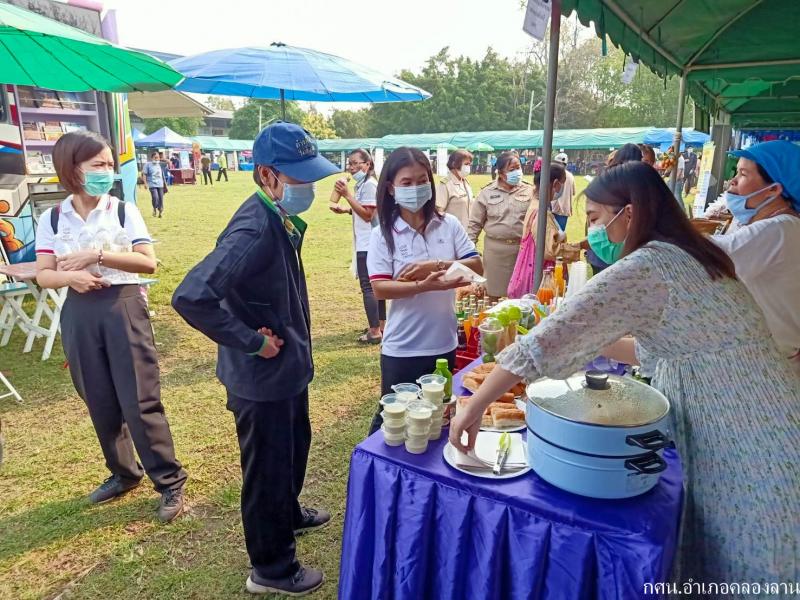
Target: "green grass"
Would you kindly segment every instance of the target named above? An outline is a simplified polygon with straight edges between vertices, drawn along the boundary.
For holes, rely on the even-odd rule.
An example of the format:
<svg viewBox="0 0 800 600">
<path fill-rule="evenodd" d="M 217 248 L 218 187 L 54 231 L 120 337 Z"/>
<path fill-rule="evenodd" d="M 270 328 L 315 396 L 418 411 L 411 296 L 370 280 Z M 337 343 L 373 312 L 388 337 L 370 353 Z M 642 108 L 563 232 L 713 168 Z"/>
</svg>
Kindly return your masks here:
<svg viewBox="0 0 800 600">
<path fill-rule="evenodd" d="M 140 204 L 162 263 L 150 295 L 162 372 L 162 393 L 180 459 L 189 473 L 187 496 L 190 514 L 165 527 L 155 520 L 157 497 L 148 483 L 115 503 L 90 507 L 82 498 L 108 475 L 86 409 L 72 387 L 59 342 L 48 362 L 40 362 L 42 342 L 37 342 L 31 354 L 22 354 L 24 339 L 17 330 L 8 346 L 0 349 L 0 365 L 25 399 L 22 405 L 0 399 L 7 458 L 0 474 L 0 598 L 26 599 L 52 597 L 64 591 L 64 598 L 243 598 L 248 565 L 239 516 L 239 457 L 232 416 L 225 408 L 224 390 L 214 377 L 216 350 L 211 342 L 184 324 L 169 306 L 171 294 L 186 272 L 213 247 L 215 239 L 237 207 L 254 189 L 249 173 L 232 173 L 230 183 L 173 187 L 167 196 L 165 218 L 153 219 L 148 212 L 149 196 L 140 192 Z M 379 348 L 359 346 L 354 340 L 366 325 L 357 281 L 350 276 L 351 232 L 349 217 L 335 215 L 326 209 L 333 178 L 318 184 L 318 200 L 307 216 L 310 225 L 303 251 L 311 300 L 316 376 L 309 393 L 314 436 L 303 498 L 307 505 L 325 507 L 333 512 L 332 526 L 299 540 L 298 555 L 303 562 L 325 570 L 327 581 L 317 598 L 335 598 L 350 451 L 365 435 L 379 389 Z M 568 231 L 571 240 L 582 238 L 583 217 L 571 218 Z M 471 180 L 476 192 L 489 181 L 488 176 L 472 176 Z"/>
</svg>

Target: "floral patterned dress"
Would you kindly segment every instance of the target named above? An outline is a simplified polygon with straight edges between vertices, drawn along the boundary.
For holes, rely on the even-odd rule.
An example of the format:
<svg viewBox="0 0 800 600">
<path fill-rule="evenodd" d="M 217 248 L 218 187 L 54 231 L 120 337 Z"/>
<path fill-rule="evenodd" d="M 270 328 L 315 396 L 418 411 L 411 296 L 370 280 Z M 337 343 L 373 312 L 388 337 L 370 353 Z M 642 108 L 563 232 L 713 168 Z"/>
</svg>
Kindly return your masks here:
<svg viewBox="0 0 800 600">
<path fill-rule="evenodd" d="M 673 434 L 680 452 L 686 479 L 687 495 L 678 568 L 679 580 L 701 582 L 798 582 L 800 576 L 800 378 L 776 348 L 759 309 L 741 281 L 731 279 L 711 280 L 702 266 L 686 252 L 668 243 L 651 242 L 593 278 L 586 287 L 527 335 L 498 355 L 498 365 L 531 381 L 542 376 L 565 378 L 591 360 L 598 350 L 628 334 L 636 336 L 639 357 L 646 356 L 653 373 L 652 383 L 672 404 Z"/>
</svg>

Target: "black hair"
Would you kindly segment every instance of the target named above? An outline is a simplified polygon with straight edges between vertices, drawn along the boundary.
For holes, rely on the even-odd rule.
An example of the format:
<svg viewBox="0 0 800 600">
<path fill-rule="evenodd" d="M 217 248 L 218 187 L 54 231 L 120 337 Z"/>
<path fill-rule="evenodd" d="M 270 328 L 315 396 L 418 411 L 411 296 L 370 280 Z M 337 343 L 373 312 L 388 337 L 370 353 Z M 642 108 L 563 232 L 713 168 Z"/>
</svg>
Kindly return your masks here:
<svg viewBox="0 0 800 600">
<path fill-rule="evenodd" d="M 642 151 L 637 144 L 630 143 L 626 143 L 611 155 L 608 162 L 608 167 L 611 167 L 619 165 L 629 161 L 642 161 L 643 156 Z"/>
<path fill-rule="evenodd" d="M 427 173 L 432 193 L 431 199 L 422 207 L 425 229 L 433 219 L 443 217 L 436 210 L 436 188 L 430 162 L 426 155 L 418 149 L 409 147 L 399 147 L 390 154 L 383 167 L 378 184 L 376 194 L 378 219 L 384 239 L 390 252 L 393 253 L 395 248 L 394 243 L 393 230 L 394 222 L 400 214 L 400 208 L 389 189 L 393 183 L 398 171 L 405 167 L 417 164 L 424 167 Z"/>
<path fill-rule="evenodd" d="M 498 172 L 503 172 L 513 158 L 519 159 L 518 153 L 514 151 L 505 151 L 500 154 L 497 159 L 495 167 Z"/>
<path fill-rule="evenodd" d="M 609 168 L 593 179 L 584 192 L 587 198 L 597 203 L 612 207 L 617 212 L 630 203 L 633 207 L 633 215 L 621 256 L 630 254 L 651 241 L 663 241 L 677 246 L 695 258 L 705 269 L 712 279 L 736 278 L 734 265 L 729 256 L 719 247 L 694 228 L 657 171 L 643 161 L 631 161 Z"/>
<path fill-rule="evenodd" d="M 550 169 L 550 183 L 551 185 L 556 181 L 564 182 L 566 179 L 566 170 L 563 164 L 556 162 L 552 162 Z M 541 170 L 534 172 L 534 184 L 536 189 L 538 190 L 540 186 L 541 174 Z"/>
<path fill-rule="evenodd" d="M 363 161 L 368 164 L 368 169 L 365 180 L 371 177 L 376 177 L 374 161 L 370 153 L 366 150 L 362 148 L 359 148 L 350 152 L 349 157 L 355 154 L 360 156 Z"/>
</svg>

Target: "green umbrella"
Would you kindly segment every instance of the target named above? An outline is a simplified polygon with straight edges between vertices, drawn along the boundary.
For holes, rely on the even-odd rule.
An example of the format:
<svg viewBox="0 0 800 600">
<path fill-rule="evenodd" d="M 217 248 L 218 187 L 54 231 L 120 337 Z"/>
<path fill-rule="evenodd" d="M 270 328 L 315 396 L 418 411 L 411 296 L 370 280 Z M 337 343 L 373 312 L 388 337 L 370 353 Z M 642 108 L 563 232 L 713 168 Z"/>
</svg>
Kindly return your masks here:
<svg viewBox="0 0 800 600">
<path fill-rule="evenodd" d="M 486 143 L 481 142 L 477 142 L 469 145 L 465 148 L 471 152 L 489 152 L 494 151 L 494 147 Z"/>
<path fill-rule="evenodd" d="M 32 86 L 65 91 L 85 91 L 92 90 L 112 92 L 151 91 L 171 89 L 184 77 L 168 65 L 151 56 L 116 46 L 107 41 L 77 29 L 9 4 L 0 3 L 0 79 L 3 83 Z"/>
</svg>

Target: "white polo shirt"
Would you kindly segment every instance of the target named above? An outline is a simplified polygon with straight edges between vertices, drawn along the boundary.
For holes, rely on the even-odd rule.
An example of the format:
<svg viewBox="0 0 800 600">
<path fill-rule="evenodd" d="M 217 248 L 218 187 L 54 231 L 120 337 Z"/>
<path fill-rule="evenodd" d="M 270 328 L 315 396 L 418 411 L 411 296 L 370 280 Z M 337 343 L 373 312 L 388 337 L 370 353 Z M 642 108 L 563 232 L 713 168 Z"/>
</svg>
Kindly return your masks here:
<svg viewBox="0 0 800 600">
<path fill-rule="evenodd" d="M 366 252 L 369 250 L 370 238 L 372 230 L 376 221 L 366 221 L 361 218 L 357 214 L 353 213 L 353 227 L 356 252 Z M 370 177 L 355 187 L 355 198 L 357 202 L 363 206 L 370 206 L 375 207 L 377 203 L 376 201 L 377 181 L 374 177 Z"/>
<path fill-rule="evenodd" d="M 454 350 L 457 345 L 457 323 L 455 313 L 455 290 L 423 292 L 408 298 L 393 299 L 391 303 L 382 343 L 382 354 L 392 357 L 414 357 L 443 355 Z M 367 259 L 370 280 L 394 280 L 405 266 L 418 261 L 439 260 L 462 260 L 479 256 L 475 246 L 469 239 L 465 230 L 457 218 L 446 213 L 442 218 L 435 217 L 429 224 L 423 237 L 398 216 L 393 226 L 394 252 L 390 253 L 381 229 L 377 227 L 372 230 Z"/>
<path fill-rule="evenodd" d="M 45 211 L 39 218 L 36 237 L 36 253 L 46 255 L 60 255 L 84 249 L 98 249 L 111 250 L 113 245 L 126 239 L 130 246 L 152 243 L 148 230 L 139 211 L 135 205 L 125 201 L 125 217 L 124 236 L 120 236 L 122 229 L 119 222 L 118 209 L 119 200 L 109 195 L 103 195 L 85 222 L 74 209 L 71 195 L 61 202 L 58 226 L 58 234 L 54 235 L 51 223 L 52 208 Z M 112 285 L 135 284 L 139 282 L 138 274 L 103 267 L 101 273 Z"/>
<path fill-rule="evenodd" d="M 800 349 L 800 263 L 800 218 L 785 214 L 772 217 L 741 227 L 732 233 L 720 236 L 712 236 L 712 240 L 730 256 L 734 264 L 737 276 L 746 286 L 764 313 L 769 328 L 778 346 L 786 356 L 795 355 Z"/>
</svg>

